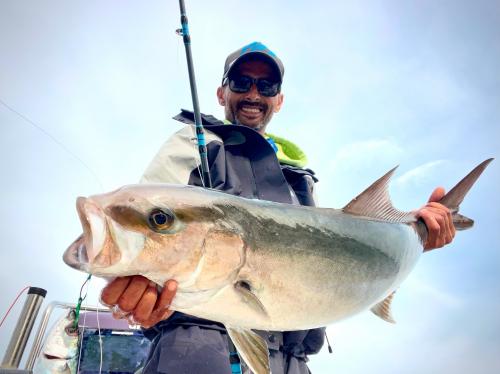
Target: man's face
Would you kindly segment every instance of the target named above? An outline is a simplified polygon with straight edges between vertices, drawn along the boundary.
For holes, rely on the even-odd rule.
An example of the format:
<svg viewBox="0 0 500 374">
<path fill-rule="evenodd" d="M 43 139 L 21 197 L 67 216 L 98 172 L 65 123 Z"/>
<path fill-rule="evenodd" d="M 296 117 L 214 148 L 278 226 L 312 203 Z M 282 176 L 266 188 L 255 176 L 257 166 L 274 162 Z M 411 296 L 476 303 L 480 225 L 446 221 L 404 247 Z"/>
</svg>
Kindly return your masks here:
<svg viewBox="0 0 500 374">
<path fill-rule="evenodd" d="M 225 116 L 230 122 L 247 126 L 263 134 L 267 125 L 274 114 L 280 110 L 283 100 L 283 94 L 279 93 L 273 97 L 264 96 L 259 93 L 255 84 L 253 84 L 248 92 L 244 93 L 237 93 L 230 90 L 228 83 L 224 86 L 218 88 L 217 93 L 219 104 L 225 107 Z M 259 60 L 250 60 L 242 62 L 231 71 L 231 76 L 243 75 L 257 79 L 277 80 L 273 69 L 267 62 Z"/>
</svg>

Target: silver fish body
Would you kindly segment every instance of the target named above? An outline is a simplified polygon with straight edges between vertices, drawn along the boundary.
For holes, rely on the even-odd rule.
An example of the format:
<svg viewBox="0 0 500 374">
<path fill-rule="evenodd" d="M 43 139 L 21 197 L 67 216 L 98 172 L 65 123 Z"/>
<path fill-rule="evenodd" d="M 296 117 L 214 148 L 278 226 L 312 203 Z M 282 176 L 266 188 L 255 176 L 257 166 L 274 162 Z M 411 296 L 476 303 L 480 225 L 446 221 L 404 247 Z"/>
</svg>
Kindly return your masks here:
<svg viewBox="0 0 500 374">
<path fill-rule="evenodd" d="M 236 242 L 239 248 L 237 273 L 232 273 L 223 286 L 203 302 L 192 303 L 190 297 L 192 292 L 203 290 L 203 286 L 197 290 L 190 287 L 188 292 L 183 292 L 181 284 L 172 308 L 186 313 L 213 320 L 221 320 L 220 312 L 224 313 L 223 322 L 238 326 L 268 330 L 293 330 L 320 327 L 350 316 L 367 309 L 385 298 L 397 288 L 415 266 L 422 251 L 421 240 L 412 225 L 382 222 L 346 214 L 339 210 L 300 207 L 224 196 L 224 201 L 213 206 L 222 213 L 220 222 L 211 229 L 215 232 L 225 230 L 231 234 L 228 239 Z"/>
<path fill-rule="evenodd" d="M 243 358 L 256 373 L 268 373 L 267 349 L 264 341 L 250 330 L 298 330 L 323 326 L 371 308 L 379 316 L 391 322 L 389 307 L 393 293 L 415 266 L 423 249 L 426 233 L 425 226 L 411 213 L 401 212 L 392 207 L 387 191 L 387 185 L 394 168 L 341 210 L 296 206 L 243 198 L 197 187 L 161 184 L 126 186 L 111 193 L 78 199 L 77 206 L 84 232 L 67 250 L 63 258 L 67 264 L 80 270 L 102 276 L 121 276 L 141 274 L 161 285 L 168 279 L 176 279 L 179 287 L 170 309 L 224 323 Z M 491 160 L 480 164 L 444 197 L 442 202 L 455 213 L 464 196 Z M 459 215 L 462 228 L 472 226 L 472 220 Z"/>
</svg>

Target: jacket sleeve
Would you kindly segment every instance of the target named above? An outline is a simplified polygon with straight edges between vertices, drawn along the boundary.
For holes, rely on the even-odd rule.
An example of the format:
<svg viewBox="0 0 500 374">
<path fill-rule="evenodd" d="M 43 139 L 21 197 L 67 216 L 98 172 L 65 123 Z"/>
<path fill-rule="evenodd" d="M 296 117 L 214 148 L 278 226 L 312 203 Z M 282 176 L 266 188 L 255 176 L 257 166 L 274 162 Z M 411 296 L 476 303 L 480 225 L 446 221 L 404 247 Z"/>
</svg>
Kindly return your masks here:
<svg viewBox="0 0 500 374">
<path fill-rule="evenodd" d="M 139 183 L 161 183 L 188 184 L 189 179 L 192 171 L 200 167 L 200 157 L 198 152 L 195 131 L 193 126 L 188 125 L 171 136 L 162 146 L 147 168 Z M 207 143 L 219 138 L 211 132 L 205 129 L 205 137 Z"/>
<path fill-rule="evenodd" d="M 308 331 L 308 333 L 304 339 L 303 344 L 304 345 L 306 354 L 315 354 L 319 352 L 322 347 L 324 343 L 325 337 L 325 332 L 326 328 L 315 328 L 317 329 L 312 329 Z"/>
<path fill-rule="evenodd" d="M 318 353 L 324 344 L 325 328 L 315 328 L 317 329 L 290 331 L 284 332 L 284 345 L 283 349 L 287 354 L 291 354 L 297 356 L 313 354 Z"/>
</svg>

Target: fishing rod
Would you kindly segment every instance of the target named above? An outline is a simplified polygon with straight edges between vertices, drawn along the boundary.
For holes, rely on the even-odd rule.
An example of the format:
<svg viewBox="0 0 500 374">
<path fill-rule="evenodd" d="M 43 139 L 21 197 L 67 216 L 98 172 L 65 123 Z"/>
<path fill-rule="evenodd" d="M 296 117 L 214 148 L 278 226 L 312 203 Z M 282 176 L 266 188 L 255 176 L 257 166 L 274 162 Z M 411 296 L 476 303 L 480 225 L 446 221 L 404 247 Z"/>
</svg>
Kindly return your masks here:
<svg viewBox="0 0 500 374">
<path fill-rule="evenodd" d="M 198 147 L 198 151 L 200 155 L 202 176 L 201 176 L 204 187 L 212 188 L 212 184 L 209 172 L 206 143 L 199 105 L 191 48 L 191 38 L 189 33 L 188 22 L 185 7 L 184 0 L 179 0 L 180 13 L 181 24 L 182 28 L 177 30 L 177 34 L 181 35 L 183 38 L 186 54 L 191 91 Z M 232 374 L 242 374 L 240 359 L 235 346 L 230 337 L 228 336 L 229 359 L 231 367 Z"/>
<path fill-rule="evenodd" d="M 181 24 L 182 28 L 177 30 L 177 33 L 183 37 L 185 48 L 189 77 L 193 107 L 199 155 L 201 160 L 201 178 L 204 186 L 207 187 L 212 188 L 212 184 L 209 172 L 209 168 L 207 154 L 207 149 L 200 111 L 195 78 L 191 48 L 191 39 L 188 26 L 188 19 L 186 15 L 185 5 L 183 0 L 179 0 L 180 13 L 181 17 Z"/>
</svg>

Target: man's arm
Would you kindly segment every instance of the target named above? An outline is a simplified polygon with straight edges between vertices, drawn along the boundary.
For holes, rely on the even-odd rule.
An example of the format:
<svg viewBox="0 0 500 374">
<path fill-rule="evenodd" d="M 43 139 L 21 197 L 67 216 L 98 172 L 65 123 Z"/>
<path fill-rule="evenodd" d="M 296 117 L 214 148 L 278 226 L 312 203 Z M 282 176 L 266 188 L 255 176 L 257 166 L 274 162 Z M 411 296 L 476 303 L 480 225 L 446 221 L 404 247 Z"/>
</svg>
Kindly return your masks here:
<svg viewBox="0 0 500 374">
<path fill-rule="evenodd" d="M 429 199 L 428 203 L 418 210 L 416 211 L 416 215 L 423 220 L 427 227 L 428 231 L 428 235 L 426 243 L 424 245 L 424 251 L 428 251 L 433 249 L 440 248 L 447 244 L 451 243 L 455 235 L 455 229 L 452 218 L 451 213 L 448 208 L 438 202 L 445 194 L 445 190 L 441 187 L 439 187 L 434 190 Z"/>
</svg>

